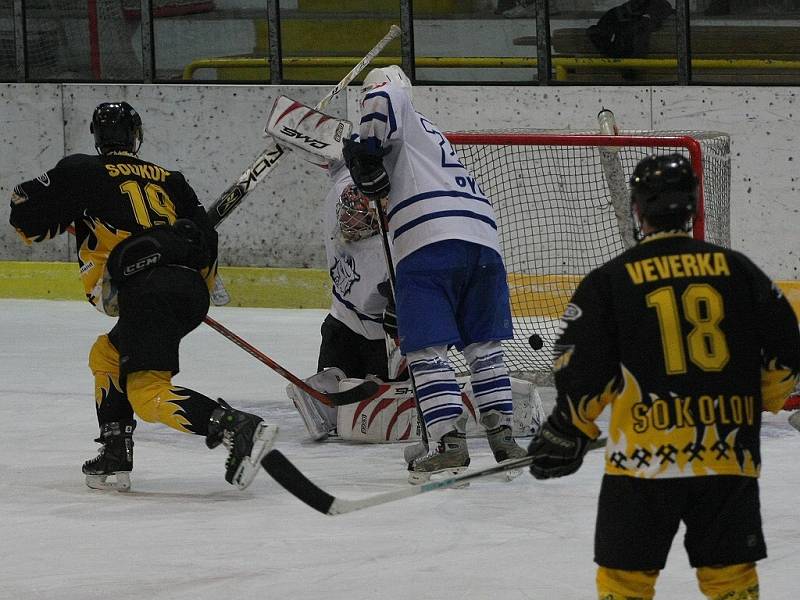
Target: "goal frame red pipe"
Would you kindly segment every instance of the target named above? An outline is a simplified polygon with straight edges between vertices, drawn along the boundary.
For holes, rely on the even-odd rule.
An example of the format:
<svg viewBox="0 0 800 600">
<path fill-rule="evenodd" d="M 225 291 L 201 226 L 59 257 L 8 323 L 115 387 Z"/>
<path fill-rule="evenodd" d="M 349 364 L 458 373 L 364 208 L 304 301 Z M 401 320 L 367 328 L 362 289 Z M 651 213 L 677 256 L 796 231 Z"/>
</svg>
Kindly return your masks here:
<svg viewBox="0 0 800 600">
<path fill-rule="evenodd" d="M 618 147 L 628 146 L 635 147 L 650 147 L 685 148 L 689 153 L 691 163 L 698 180 L 698 206 L 697 215 L 693 221 L 693 237 L 697 239 L 705 239 L 704 187 L 701 144 L 694 138 L 687 135 L 676 136 L 634 135 L 622 134 L 616 135 L 553 133 L 473 132 L 446 132 L 445 136 L 451 144 L 470 145 L 491 145 L 500 146 L 504 145 L 555 146 Z"/>
</svg>

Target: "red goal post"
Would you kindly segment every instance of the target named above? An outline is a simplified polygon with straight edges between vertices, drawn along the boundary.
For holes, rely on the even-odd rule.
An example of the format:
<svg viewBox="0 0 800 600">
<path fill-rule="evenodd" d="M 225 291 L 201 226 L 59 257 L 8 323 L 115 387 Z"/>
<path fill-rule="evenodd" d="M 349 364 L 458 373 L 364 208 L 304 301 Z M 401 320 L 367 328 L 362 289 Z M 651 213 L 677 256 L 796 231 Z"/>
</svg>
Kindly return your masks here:
<svg viewBox="0 0 800 600">
<path fill-rule="evenodd" d="M 491 201 L 496 214 L 500 244 L 507 268 L 516 338 L 504 343 L 509 371 L 538 381 L 550 381 L 550 358 L 559 318 L 581 277 L 633 244 L 628 181 L 635 165 L 647 155 L 680 152 L 689 158 L 700 180 L 698 214 L 692 225 L 692 236 L 730 247 L 730 139 L 726 133 L 689 131 L 621 131 L 617 136 L 583 132 L 515 130 L 454 132 L 444 134 Z M 534 333 L 544 340 L 543 348 L 535 352 L 527 342 Z M 468 370 L 458 354 L 452 354 L 459 372 Z"/>
</svg>

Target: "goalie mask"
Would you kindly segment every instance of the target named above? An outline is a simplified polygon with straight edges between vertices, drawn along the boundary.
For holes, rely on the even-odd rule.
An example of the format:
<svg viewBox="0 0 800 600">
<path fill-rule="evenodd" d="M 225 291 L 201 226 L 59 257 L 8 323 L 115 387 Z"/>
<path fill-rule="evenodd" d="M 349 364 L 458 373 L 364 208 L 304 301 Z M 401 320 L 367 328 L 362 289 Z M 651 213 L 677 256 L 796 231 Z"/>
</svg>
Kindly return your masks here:
<svg viewBox="0 0 800 600">
<path fill-rule="evenodd" d="M 342 238 L 347 241 L 352 242 L 369 238 L 379 232 L 378 217 L 370 206 L 368 198 L 360 192 L 354 184 L 349 184 L 342 192 L 336 204 L 336 214 L 338 225 Z"/>
<path fill-rule="evenodd" d="M 123 151 L 136 154 L 143 140 L 141 116 L 126 102 L 114 102 L 112 103 L 102 103 L 95 108 L 90 126 L 90 131 L 94 136 L 96 149 L 103 155 L 114 151 Z"/>
<path fill-rule="evenodd" d="M 412 91 L 412 84 L 409 78 L 399 66 L 395 65 L 391 65 L 387 67 L 372 69 L 366 77 L 362 85 L 362 92 L 369 91 L 383 83 L 392 82 L 397 84 L 408 94 L 409 98 L 413 100 Z"/>
<path fill-rule="evenodd" d="M 675 153 L 670 155 L 649 156 L 638 163 L 630 180 L 631 196 L 631 209 L 636 204 L 639 209 L 639 218 L 647 220 L 648 224 L 656 230 L 683 229 L 688 230 L 690 220 L 695 216 L 697 208 L 698 192 L 698 180 L 688 159 L 680 154 Z M 636 228 L 637 239 L 641 237 L 639 224 Z M 638 221 L 634 212 L 634 222 Z"/>
</svg>

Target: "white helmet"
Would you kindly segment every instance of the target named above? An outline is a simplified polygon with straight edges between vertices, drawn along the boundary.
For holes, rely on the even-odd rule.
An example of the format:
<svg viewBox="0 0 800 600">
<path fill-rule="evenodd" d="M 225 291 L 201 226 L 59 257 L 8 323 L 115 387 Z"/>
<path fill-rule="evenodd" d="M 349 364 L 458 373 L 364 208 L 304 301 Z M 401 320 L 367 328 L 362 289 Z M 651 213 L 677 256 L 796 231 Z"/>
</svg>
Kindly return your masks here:
<svg viewBox="0 0 800 600">
<path fill-rule="evenodd" d="M 372 69 L 366 77 L 362 85 L 362 92 L 369 91 L 381 83 L 390 82 L 396 83 L 400 88 L 404 89 L 410 98 L 412 98 L 412 85 L 410 80 L 400 67 L 396 65 L 391 65 L 387 67 Z"/>
</svg>

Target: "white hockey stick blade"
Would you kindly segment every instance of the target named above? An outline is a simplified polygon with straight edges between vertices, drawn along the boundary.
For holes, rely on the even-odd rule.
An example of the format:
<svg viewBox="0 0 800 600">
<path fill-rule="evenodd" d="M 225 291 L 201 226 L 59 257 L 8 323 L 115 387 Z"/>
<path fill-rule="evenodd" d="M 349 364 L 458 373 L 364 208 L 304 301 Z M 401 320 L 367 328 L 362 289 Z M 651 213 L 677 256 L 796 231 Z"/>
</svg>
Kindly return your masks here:
<svg viewBox="0 0 800 600">
<path fill-rule="evenodd" d="M 800 410 L 793 412 L 788 419 L 788 421 L 796 430 L 800 431 Z"/>
<path fill-rule="evenodd" d="M 307 505 L 324 514 L 332 516 L 348 513 L 410 497 L 416 495 L 436 490 L 463 486 L 469 481 L 515 469 L 524 469 L 532 463 L 531 456 L 509 461 L 484 469 L 471 471 L 465 474 L 443 479 L 429 481 L 420 485 L 406 487 L 356 500 L 337 498 L 326 492 L 313 483 L 278 450 L 271 450 L 261 462 L 265 470 L 284 488 Z M 605 447 L 606 438 L 600 438 L 590 445 L 591 449 Z"/>
<path fill-rule="evenodd" d="M 125 492 L 129 491 L 131 487 L 130 472 L 118 472 L 110 475 L 86 475 L 86 484 L 90 489 L 105 490 L 115 490 L 121 492 Z M 115 479 L 111 481 L 107 480 L 110 477 Z"/>
<path fill-rule="evenodd" d="M 253 446 L 250 456 L 246 458 L 242 461 L 233 478 L 233 483 L 241 490 L 246 489 L 252 482 L 259 471 L 260 463 L 263 458 L 273 447 L 278 434 L 279 429 L 277 425 L 269 424 L 262 422 L 254 435 Z"/>
<path fill-rule="evenodd" d="M 214 282 L 214 287 L 210 295 L 211 303 L 215 306 L 224 306 L 230 303 L 231 299 L 229 294 L 220 275 L 218 273 Z"/>
<path fill-rule="evenodd" d="M 211 224 L 215 227 L 235 209 L 249 192 L 269 175 L 283 155 L 289 150 L 274 143 L 268 145 L 240 176 L 237 181 L 217 198 L 207 211 Z M 400 35 L 401 31 L 397 25 L 392 25 L 388 32 L 362 59 L 316 106 L 316 110 L 322 110 L 330 103 L 331 99 L 349 85 L 352 81 L 390 42 Z"/>
<path fill-rule="evenodd" d="M 272 136 L 279 144 L 289 146 L 308 161 L 320 166 L 326 165 L 331 161 L 342 159 L 342 140 L 350 137 L 353 125 L 349 121 L 336 118 L 316 110 L 286 96 L 279 96 L 275 101 L 264 133 Z"/>
</svg>

